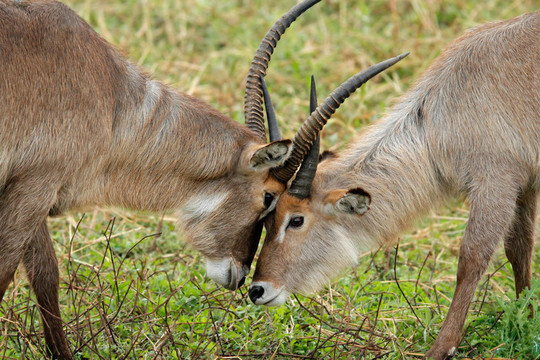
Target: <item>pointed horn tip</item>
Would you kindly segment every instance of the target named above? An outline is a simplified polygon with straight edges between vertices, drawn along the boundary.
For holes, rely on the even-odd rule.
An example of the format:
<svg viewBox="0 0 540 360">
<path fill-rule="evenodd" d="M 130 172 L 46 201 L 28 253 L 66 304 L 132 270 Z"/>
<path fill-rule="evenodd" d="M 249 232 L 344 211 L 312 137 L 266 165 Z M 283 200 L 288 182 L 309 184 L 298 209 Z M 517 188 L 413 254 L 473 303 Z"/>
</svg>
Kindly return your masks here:
<svg viewBox="0 0 540 360">
<path fill-rule="evenodd" d="M 410 53 L 409 51 L 406 52 L 401 54 L 397 56 L 399 59 L 400 60 L 408 56 Z"/>
<path fill-rule="evenodd" d="M 373 69 L 378 67 L 377 74 L 394 65 L 410 54 L 410 52 L 406 52 L 388 59 L 377 64 L 371 68 L 367 70 Z"/>
<path fill-rule="evenodd" d="M 403 53 L 394 57 L 392 63 L 394 64 L 398 62 L 409 55 L 410 53 L 411 52 L 406 52 L 404 53 Z"/>
</svg>

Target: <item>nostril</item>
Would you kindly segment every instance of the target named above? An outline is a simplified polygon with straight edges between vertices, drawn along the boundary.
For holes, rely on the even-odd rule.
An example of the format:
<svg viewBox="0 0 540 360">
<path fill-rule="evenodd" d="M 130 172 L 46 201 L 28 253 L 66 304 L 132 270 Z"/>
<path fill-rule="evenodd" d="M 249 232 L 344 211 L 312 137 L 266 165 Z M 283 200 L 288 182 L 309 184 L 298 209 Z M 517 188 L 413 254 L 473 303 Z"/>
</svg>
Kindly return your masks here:
<svg viewBox="0 0 540 360">
<path fill-rule="evenodd" d="M 257 302 L 255 301 L 262 297 L 264 293 L 264 289 L 263 287 L 259 285 L 254 285 L 256 286 L 252 286 L 249 291 L 249 296 L 252 302 L 255 303 Z"/>
<path fill-rule="evenodd" d="M 241 278 L 238 284 L 238 288 L 239 288 L 244 285 L 246 277 L 245 279 L 245 276 Z"/>
</svg>

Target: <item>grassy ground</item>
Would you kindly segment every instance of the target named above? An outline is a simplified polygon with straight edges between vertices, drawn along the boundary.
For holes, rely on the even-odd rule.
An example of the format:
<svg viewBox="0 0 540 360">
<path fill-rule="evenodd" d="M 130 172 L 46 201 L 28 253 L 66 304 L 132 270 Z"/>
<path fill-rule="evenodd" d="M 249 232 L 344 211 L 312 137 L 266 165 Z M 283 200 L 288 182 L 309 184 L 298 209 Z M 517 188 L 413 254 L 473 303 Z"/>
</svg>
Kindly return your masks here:
<svg viewBox="0 0 540 360">
<path fill-rule="evenodd" d="M 174 216 L 102 210 L 86 214 L 73 214 L 49 221 L 61 268 L 61 307 L 70 343 L 77 359 L 278 359 L 421 358 L 435 338 L 444 318 L 454 290 L 458 248 L 468 216 L 467 205 L 457 202 L 423 219 L 412 231 L 403 235 L 397 246 L 363 256 L 358 267 L 347 272 L 316 297 L 295 297 L 284 306 L 269 309 L 251 305 L 244 287 L 235 293 L 222 290 L 205 278 L 200 256 L 182 243 L 182 235 L 174 230 Z M 276 51 L 267 77 L 285 136 L 291 137 L 308 111 L 308 76 L 315 74 L 321 98 L 355 72 L 395 54 L 411 50 L 411 55 L 394 68 L 369 83 L 340 108 L 323 135 L 324 148 L 342 148 L 362 126 L 378 119 L 395 98 L 406 91 L 449 41 L 471 26 L 536 10 L 540 4 L 531 0 L 445 1 L 373 1 L 325 0 L 300 19 L 284 37 Z M 291 6 L 292 1 L 269 1 L 81 0 L 68 3 L 108 40 L 151 73 L 180 90 L 200 97 L 238 121 L 242 121 L 243 83 L 254 51 L 270 24 Z M 483 281 L 469 315 L 467 332 L 457 357 L 540 359 L 540 319 L 527 319 L 527 299 L 538 309 L 540 290 L 540 246 L 536 246 L 534 269 L 534 289 L 520 301 L 515 301 L 512 272 L 500 247 Z M 45 351 L 37 307 L 22 273 L 18 274 L 0 306 L 0 358 L 41 359 Z"/>
</svg>

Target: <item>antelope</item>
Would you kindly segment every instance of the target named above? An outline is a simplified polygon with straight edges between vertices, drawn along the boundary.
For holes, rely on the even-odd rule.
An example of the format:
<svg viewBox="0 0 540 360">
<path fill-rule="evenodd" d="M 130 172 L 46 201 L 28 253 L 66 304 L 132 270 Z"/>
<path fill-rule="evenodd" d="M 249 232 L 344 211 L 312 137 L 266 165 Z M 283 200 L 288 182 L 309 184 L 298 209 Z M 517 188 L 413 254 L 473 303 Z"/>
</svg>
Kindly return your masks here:
<svg viewBox="0 0 540 360">
<path fill-rule="evenodd" d="M 471 29 L 448 46 L 418 81 L 388 112 L 383 118 L 365 131 L 343 153 L 326 156 L 318 164 L 319 152 L 317 137 L 325 122 L 320 120 L 320 110 L 314 110 L 293 139 L 293 152 L 283 166 L 275 171 L 276 179 L 291 177 L 303 158 L 302 165 L 286 192 L 281 195 L 274 210 L 265 220 L 267 235 L 259 257 L 249 295 L 254 304 L 273 306 L 283 304 L 291 293 L 311 293 L 321 288 L 329 279 L 355 263 L 361 252 L 391 243 L 421 216 L 452 198 L 463 196 L 468 198 L 470 211 L 459 254 L 456 289 L 445 321 L 432 347 L 426 354 L 426 358 L 443 359 L 454 356 L 461 339 L 465 319 L 477 285 L 499 243 L 504 239 L 504 250 L 514 272 L 516 295 L 530 286 L 536 208 L 540 187 L 540 11 L 509 20 L 490 23 Z"/>
<path fill-rule="evenodd" d="M 70 8 L 53 0 L 23 1 L 0 0 L 0 302 L 20 262 L 24 265 L 41 312 L 46 342 L 51 355 L 56 358 L 69 359 L 71 355 L 62 326 L 58 302 L 59 274 L 57 262 L 46 221 L 47 217 L 97 206 L 115 206 L 159 212 L 176 210 L 188 242 L 206 257 L 208 276 L 227 289 L 235 289 L 243 284 L 257 248 L 263 225 L 262 219 L 273 209 L 288 180 L 277 180 L 272 171 L 285 163 L 292 151 L 292 140 L 277 140 L 276 124 L 269 124 L 271 142 L 267 143 L 263 118 L 261 81 L 278 40 L 297 17 L 320 0 L 307 0 L 293 7 L 272 26 L 260 44 L 248 72 L 245 94 L 245 126 L 237 123 L 200 100 L 175 90 L 153 79 L 134 64 L 123 57 Z M 374 66 L 355 86 L 359 87 L 370 78 L 400 59 L 390 60 Z"/>
</svg>

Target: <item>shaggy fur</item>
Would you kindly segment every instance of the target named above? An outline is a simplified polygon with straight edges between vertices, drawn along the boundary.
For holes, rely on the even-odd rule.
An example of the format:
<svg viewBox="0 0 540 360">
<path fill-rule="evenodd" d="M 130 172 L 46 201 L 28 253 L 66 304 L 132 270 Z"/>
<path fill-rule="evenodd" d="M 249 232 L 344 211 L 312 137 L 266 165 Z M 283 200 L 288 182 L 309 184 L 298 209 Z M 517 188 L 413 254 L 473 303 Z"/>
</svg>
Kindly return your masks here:
<svg viewBox="0 0 540 360">
<path fill-rule="evenodd" d="M 23 261 L 42 312 L 47 344 L 53 356 L 64 359 L 71 357 L 62 327 L 58 305 L 58 272 L 55 255 L 47 230 L 46 217 L 69 210 L 110 205 L 161 212 L 179 209 L 188 240 L 206 256 L 213 259 L 228 257 L 240 269 L 249 268 L 259 241 L 261 212 L 270 210 L 264 206 L 265 192 L 278 197 L 286 186 L 269 176 L 269 169 L 282 164 L 290 153 L 291 141 L 282 141 L 266 145 L 248 128 L 239 124 L 197 99 L 174 90 L 156 81 L 124 59 L 67 6 L 53 1 L 18 1 L 2 0 L 0 4 L 0 302 L 19 263 Z"/>
<path fill-rule="evenodd" d="M 460 251 L 456 291 L 447 317 L 436 341 L 426 356 L 436 359 L 443 359 L 452 354 L 459 344 L 464 321 L 477 284 L 485 270 L 496 246 L 503 240 L 508 258 L 514 270 L 517 294 L 530 285 L 535 211 L 540 183 L 540 11 L 510 20 L 492 23 L 472 29 L 449 45 L 418 82 L 384 118 L 368 130 L 345 152 L 321 162 L 312 186 L 310 198 L 301 201 L 285 193 L 276 206 L 275 216 L 267 220 L 268 234 L 257 266 L 254 281 L 267 282 L 276 290 L 282 287 L 291 292 L 311 292 L 351 264 L 359 251 L 393 241 L 422 215 L 450 198 L 466 196 L 470 203 L 470 214 Z M 337 205 L 335 194 L 354 194 L 360 188 L 371 195 L 370 209 L 362 216 L 341 211 Z M 289 226 L 281 241 L 274 241 L 282 224 L 282 213 L 304 216 L 304 226 L 299 228 Z"/>
</svg>

